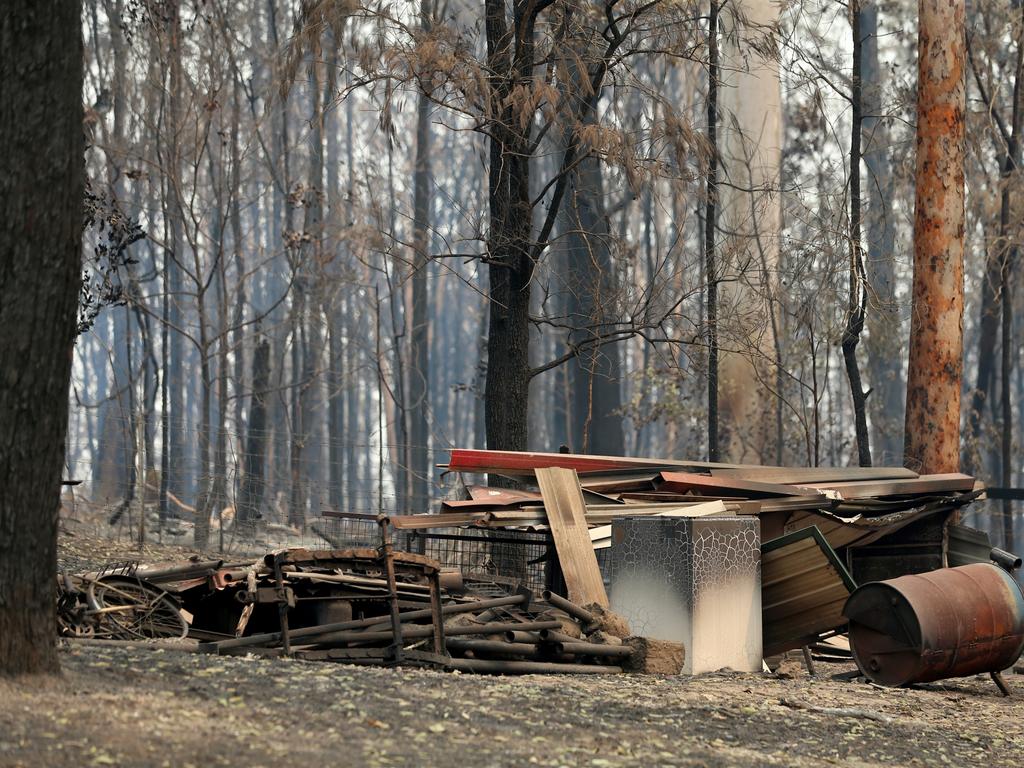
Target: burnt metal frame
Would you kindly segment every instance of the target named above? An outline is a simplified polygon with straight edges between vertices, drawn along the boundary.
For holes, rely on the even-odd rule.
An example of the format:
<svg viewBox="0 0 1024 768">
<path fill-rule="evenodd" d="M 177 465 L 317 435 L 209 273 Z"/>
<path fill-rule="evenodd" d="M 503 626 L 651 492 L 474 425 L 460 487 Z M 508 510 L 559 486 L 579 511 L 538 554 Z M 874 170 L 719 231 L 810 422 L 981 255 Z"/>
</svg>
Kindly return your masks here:
<svg viewBox="0 0 1024 768">
<path fill-rule="evenodd" d="M 409 553 L 396 553 L 392 546 L 386 517 L 381 517 L 378 521 L 381 527 L 381 545 L 375 549 L 315 550 L 284 550 L 273 555 L 272 563 L 275 579 L 278 584 L 279 621 L 284 656 L 291 654 L 290 636 L 287 613 L 288 607 L 283 586 L 283 566 L 287 564 L 315 563 L 319 560 L 352 561 L 371 562 L 384 567 L 386 573 L 388 588 L 389 615 L 381 623 L 390 622 L 393 641 L 391 646 L 383 651 L 383 660 L 393 664 L 400 664 L 407 653 L 404 649 L 403 632 L 397 581 L 397 569 L 417 572 L 428 581 L 432 625 L 433 655 L 440 659 L 447 659 L 441 597 L 440 566 L 426 557 Z M 296 556 L 303 552 L 307 553 L 309 557 Z M 341 655 L 345 649 L 339 649 Z"/>
</svg>

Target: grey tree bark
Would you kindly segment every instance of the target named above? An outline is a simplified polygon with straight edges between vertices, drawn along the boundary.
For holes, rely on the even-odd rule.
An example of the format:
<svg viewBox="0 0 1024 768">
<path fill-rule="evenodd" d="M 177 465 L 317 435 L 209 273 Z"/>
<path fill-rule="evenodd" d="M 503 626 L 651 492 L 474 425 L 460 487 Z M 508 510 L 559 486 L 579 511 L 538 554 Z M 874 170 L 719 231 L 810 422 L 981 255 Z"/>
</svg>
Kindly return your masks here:
<svg viewBox="0 0 1024 768">
<path fill-rule="evenodd" d="M 869 294 L 869 311 L 866 318 L 867 337 L 863 340 L 867 359 L 866 372 L 871 391 L 868 401 L 873 459 L 880 465 L 897 465 L 901 462 L 903 443 L 903 415 L 905 388 L 901 366 L 892 365 L 902 354 L 900 319 L 895 294 L 895 228 L 892 212 L 893 176 L 889 151 L 889 132 L 887 123 L 882 117 L 883 105 L 881 96 L 883 84 L 878 48 L 878 8 L 876 2 L 865 2 L 861 7 L 859 17 L 861 48 L 862 147 L 866 187 L 866 257 L 865 262 Z"/>
</svg>

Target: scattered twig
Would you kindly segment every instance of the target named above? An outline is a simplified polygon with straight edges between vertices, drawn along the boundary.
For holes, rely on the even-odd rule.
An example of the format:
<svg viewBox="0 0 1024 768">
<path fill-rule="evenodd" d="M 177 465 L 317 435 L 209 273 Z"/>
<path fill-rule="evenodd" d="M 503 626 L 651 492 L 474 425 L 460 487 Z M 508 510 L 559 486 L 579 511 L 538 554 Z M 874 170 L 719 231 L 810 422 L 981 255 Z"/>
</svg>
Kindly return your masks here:
<svg viewBox="0 0 1024 768">
<path fill-rule="evenodd" d="M 893 717 L 874 711 L 858 708 L 822 707 L 812 705 L 790 699 L 780 698 L 780 704 L 789 708 L 809 711 L 829 715 L 843 717 L 858 717 L 886 724 L 892 723 Z"/>
</svg>

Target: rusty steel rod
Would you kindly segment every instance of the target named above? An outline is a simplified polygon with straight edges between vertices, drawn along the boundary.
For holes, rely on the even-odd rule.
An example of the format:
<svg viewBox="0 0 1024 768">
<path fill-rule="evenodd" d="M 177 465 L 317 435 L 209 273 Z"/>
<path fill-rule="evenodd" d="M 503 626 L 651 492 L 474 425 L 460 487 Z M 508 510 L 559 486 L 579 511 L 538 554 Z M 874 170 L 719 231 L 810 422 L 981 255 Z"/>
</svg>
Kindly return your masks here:
<svg viewBox="0 0 1024 768">
<path fill-rule="evenodd" d="M 524 674 L 613 674 L 623 672 L 622 667 L 605 665 L 591 665 L 567 663 L 528 661 L 514 661 L 471 659 L 452 659 L 445 665 L 454 670 L 485 673 Z"/>
<path fill-rule="evenodd" d="M 542 642 L 565 642 L 572 643 L 585 642 L 580 638 L 571 636 L 557 630 L 542 630 L 537 634 Z"/>
<path fill-rule="evenodd" d="M 512 629 L 533 630 L 552 628 L 560 625 L 558 621 L 548 621 L 528 622 L 512 624 L 502 623 L 447 627 L 445 631 L 446 635 L 460 635 L 501 634 Z M 385 630 L 371 632 L 349 631 L 341 631 L 318 636 L 312 644 L 321 645 L 333 643 L 384 641 L 392 640 L 392 632 Z M 406 639 L 421 639 L 433 636 L 433 625 L 412 625 L 403 629 L 402 636 Z"/>
<path fill-rule="evenodd" d="M 536 632 L 527 632 L 515 630 L 505 632 L 505 640 L 508 642 L 535 644 L 540 643 L 540 634 Z"/>
<path fill-rule="evenodd" d="M 499 641 L 457 638 L 447 638 L 447 647 L 451 650 L 506 654 L 529 656 L 535 656 L 543 650 L 555 655 L 561 655 L 561 649 L 558 644 L 541 647 L 536 644 Z"/>
<path fill-rule="evenodd" d="M 292 629 L 289 635 L 293 638 L 308 638 L 332 632 L 356 629 L 389 623 L 389 617 L 377 616 L 328 624 Z M 280 642 L 282 636 L 278 631 L 200 644 L 200 651 L 212 652 L 230 648 L 264 645 Z M 442 614 L 446 616 L 471 612 L 496 606 L 519 604 L 527 598 L 523 595 L 513 595 L 507 597 L 495 598 L 467 603 L 454 604 L 442 607 Z M 432 617 L 433 610 L 429 608 L 399 613 L 403 622 Z"/>
<path fill-rule="evenodd" d="M 629 646 L 616 646 L 599 644 L 584 642 L 564 642 L 560 643 L 562 650 L 566 653 L 576 655 L 584 655 L 596 657 L 619 658 L 627 658 L 633 655 L 633 649 Z"/>
<path fill-rule="evenodd" d="M 140 568 L 135 571 L 134 577 L 153 583 L 164 583 L 172 581 L 182 581 L 206 575 L 207 573 L 221 568 L 224 560 L 214 560 L 196 563 L 191 562 L 182 565 L 163 567 L 156 567 L 148 569 Z"/>
<path fill-rule="evenodd" d="M 596 618 L 593 614 L 581 607 L 561 596 L 549 590 L 545 590 L 542 595 L 544 600 L 554 607 L 563 611 L 587 625 L 593 625 L 597 622 Z"/>
<path fill-rule="evenodd" d="M 284 571 L 285 579 L 303 579 L 348 585 L 355 587 L 370 587 L 379 588 L 383 590 L 387 590 L 387 579 L 354 576 L 343 574 L 331 574 L 312 572 Z M 399 582 L 397 586 L 400 592 L 404 591 L 412 593 L 425 595 L 429 593 L 429 585 L 417 584 L 405 582 Z"/>
</svg>

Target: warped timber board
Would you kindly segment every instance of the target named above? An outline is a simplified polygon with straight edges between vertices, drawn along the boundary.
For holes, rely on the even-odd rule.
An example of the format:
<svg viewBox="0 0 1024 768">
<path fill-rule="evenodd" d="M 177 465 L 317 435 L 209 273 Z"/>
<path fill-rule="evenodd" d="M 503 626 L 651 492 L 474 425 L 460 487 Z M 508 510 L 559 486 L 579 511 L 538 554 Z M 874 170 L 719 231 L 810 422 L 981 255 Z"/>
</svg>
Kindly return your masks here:
<svg viewBox="0 0 1024 768">
<path fill-rule="evenodd" d="M 706 496 L 689 493 L 683 493 L 668 491 L 659 492 L 655 491 L 645 492 L 627 491 L 618 494 L 619 499 L 624 502 L 630 504 L 638 502 L 657 503 L 694 503 L 718 500 L 744 502 L 749 500 L 744 497 L 740 496 L 729 496 L 717 494 Z"/>
<path fill-rule="evenodd" d="M 792 484 L 799 484 L 872 480 L 912 479 L 919 476 L 914 471 L 900 467 L 743 467 L 741 468 L 713 468 L 709 471 L 713 477 L 733 478 L 771 483 Z"/>
<path fill-rule="evenodd" d="M 653 471 L 641 470 L 633 473 L 626 473 L 586 475 L 580 479 L 581 487 L 586 491 L 592 491 L 602 493 L 617 493 L 623 491 L 654 491 L 656 481 L 660 478 L 660 471 Z"/>
<path fill-rule="evenodd" d="M 674 508 L 667 508 L 661 511 L 657 511 L 651 516 L 678 517 L 690 517 L 694 518 L 728 514 L 726 506 L 722 501 L 717 501 L 688 507 Z M 592 528 L 589 533 L 593 546 L 596 550 L 611 547 L 612 524 L 607 524 Z M 628 514 L 632 516 L 632 512 L 616 514 Z M 671 505 L 662 505 L 668 507 Z"/>
<path fill-rule="evenodd" d="M 513 489 L 497 488 L 488 486 L 472 485 L 467 488 L 471 501 L 487 501 L 495 505 L 517 505 L 526 502 L 534 502 L 540 500 L 541 496 L 538 492 Z"/>
<path fill-rule="evenodd" d="M 580 605 L 595 603 L 608 608 L 609 602 L 589 534 L 586 518 L 586 506 L 576 472 L 572 469 L 551 467 L 538 469 L 536 474 L 567 590 L 569 599 Z"/>
<path fill-rule="evenodd" d="M 395 529 L 410 530 L 453 527 L 476 523 L 486 518 L 486 512 L 479 511 L 470 513 L 462 512 L 456 512 L 436 514 L 396 515 L 387 517 L 388 521 Z"/>
<path fill-rule="evenodd" d="M 519 508 L 529 505 L 536 506 L 542 502 L 541 494 L 537 492 L 491 488 L 483 486 L 474 486 L 469 488 L 472 498 L 463 500 L 442 500 L 441 505 L 441 512 L 485 512 Z M 589 503 L 595 503 L 621 506 L 625 503 L 613 497 L 583 488 L 583 494 Z"/>
<path fill-rule="evenodd" d="M 942 474 L 924 475 L 911 479 L 880 480 L 876 481 L 807 483 L 803 484 L 806 488 L 837 491 L 845 498 L 854 498 L 933 494 L 945 492 L 969 492 L 975 488 L 975 478 L 961 473 Z"/>
<path fill-rule="evenodd" d="M 579 472 L 586 472 L 631 469 L 642 469 L 654 467 L 709 467 L 714 465 L 698 462 L 690 462 L 667 459 L 655 459 L 575 454 L 457 449 L 451 449 L 447 467 L 449 471 L 483 472 L 503 474 L 519 474 L 532 475 L 538 468 L 569 468 Z"/>
<path fill-rule="evenodd" d="M 706 496 L 717 492 L 729 496 L 740 496 L 757 498 L 802 496 L 821 497 L 819 490 L 788 485 L 743 480 L 738 478 L 724 478 L 693 473 L 662 471 L 660 489 L 679 491 L 695 490 Z"/>
</svg>

